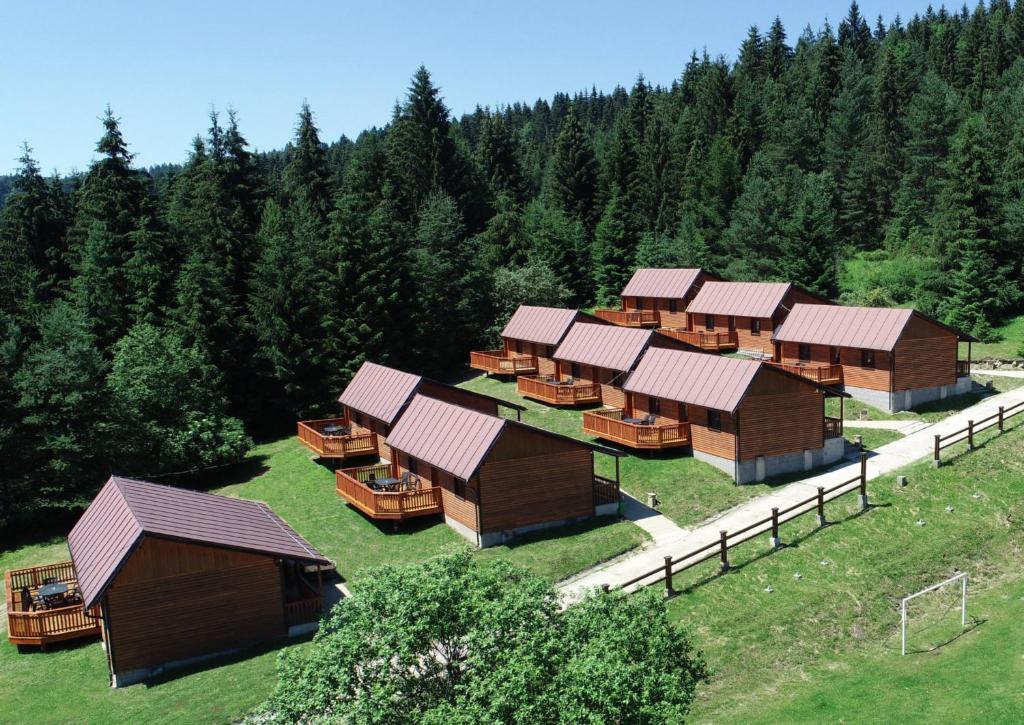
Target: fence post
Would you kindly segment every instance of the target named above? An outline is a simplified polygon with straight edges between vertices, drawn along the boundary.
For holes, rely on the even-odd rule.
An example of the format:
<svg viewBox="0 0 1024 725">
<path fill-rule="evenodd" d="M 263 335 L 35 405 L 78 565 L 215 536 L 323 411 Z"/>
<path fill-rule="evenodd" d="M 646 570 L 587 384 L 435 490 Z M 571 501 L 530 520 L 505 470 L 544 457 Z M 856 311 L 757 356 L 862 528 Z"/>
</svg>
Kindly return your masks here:
<svg viewBox="0 0 1024 725">
<path fill-rule="evenodd" d="M 860 490 L 859 497 L 859 501 L 861 510 L 866 510 L 869 506 L 866 484 L 867 480 L 867 454 L 862 451 L 860 455 L 860 479 L 859 486 Z"/>
<path fill-rule="evenodd" d="M 720 566 L 722 572 L 727 571 L 730 567 L 728 559 L 728 549 L 727 536 L 728 538 L 727 530 L 720 530 L 720 558 L 721 562 Z"/>
<path fill-rule="evenodd" d="M 1004 407 L 999 405 L 998 412 L 998 429 L 1001 434 L 1004 430 Z"/>
<path fill-rule="evenodd" d="M 781 545 L 779 533 L 779 511 L 778 507 L 772 507 L 771 511 L 772 519 L 772 527 L 771 531 L 770 544 L 773 549 L 779 549 Z"/>
<path fill-rule="evenodd" d="M 940 452 L 940 435 L 936 434 L 934 438 L 933 466 L 937 468 L 941 465 Z"/>
<path fill-rule="evenodd" d="M 672 557 L 667 554 L 664 558 L 665 593 L 667 598 L 675 595 L 672 578 Z"/>
<path fill-rule="evenodd" d="M 817 522 L 819 527 L 825 527 L 827 522 L 826 522 L 824 510 L 824 487 L 817 487 Z"/>
<path fill-rule="evenodd" d="M 969 449 L 974 450 L 974 421 L 969 419 L 968 424 L 968 445 Z"/>
</svg>

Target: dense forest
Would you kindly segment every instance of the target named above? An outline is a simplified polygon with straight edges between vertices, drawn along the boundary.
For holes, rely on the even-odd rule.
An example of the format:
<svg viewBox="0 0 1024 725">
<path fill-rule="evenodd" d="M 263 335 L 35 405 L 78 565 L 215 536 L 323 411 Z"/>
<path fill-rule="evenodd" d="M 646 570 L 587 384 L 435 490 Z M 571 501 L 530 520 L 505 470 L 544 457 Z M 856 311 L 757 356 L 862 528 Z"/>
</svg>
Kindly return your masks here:
<svg viewBox="0 0 1024 725">
<path fill-rule="evenodd" d="M 853 3 L 842 22 L 791 38 L 778 20 L 765 32 L 751 27 L 734 61 L 694 54 L 671 87 L 651 86 L 640 76 L 630 90 L 593 91 L 452 117 L 427 69 L 420 68 L 387 127 L 328 144 L 321 140 L 312 109 L 300 108 L 292 142 L 280 152 L 252 153 L 236 114 L 213 115 L 182 164 L 139 170 L 113 111 L 107 110 L 91 168 L 71 178 L 45 178 L 26 145 L 0 212 L 0 526 L 30 522 L 46 511 L 75 509 L 110 473 L 154 477 L 237 461 L 257 437 L 288 430 L 297 416 L 325 413 L 352 372 L 367 358 L 438 376 L 452 373 L 472 346 L 487 344 L 519 302 L 583 305 L 611 301 L 636 266 L 704 266 L 735 280 L 792 280 L 825 295 L 855 304 L 912 305 L 986 339 L 999 319 L 1020 309 L 1024 246 L 1024 1 L 994 0 L 973 10 L 930 10 L 908 21 L 868 22 Z"/>
</svg>

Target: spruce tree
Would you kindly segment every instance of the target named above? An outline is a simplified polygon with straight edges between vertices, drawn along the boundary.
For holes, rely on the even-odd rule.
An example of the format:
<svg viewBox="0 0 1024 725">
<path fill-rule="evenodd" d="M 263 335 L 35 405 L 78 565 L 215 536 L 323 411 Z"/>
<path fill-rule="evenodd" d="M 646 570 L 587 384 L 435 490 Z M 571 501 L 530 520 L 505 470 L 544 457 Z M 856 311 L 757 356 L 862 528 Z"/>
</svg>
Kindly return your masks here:
<svg viewBox="0 0 1024 725">
<path fill-rule="evenodd" d="M 552 200 L 566 214 L 580 222 L 588 230 L 592 230 L 596 222 L 597 200 L 599 185 L 599 170 L 590 139 L 571 105 L 555 142 L 552 158 L 549 187 Z"/>
</svg>

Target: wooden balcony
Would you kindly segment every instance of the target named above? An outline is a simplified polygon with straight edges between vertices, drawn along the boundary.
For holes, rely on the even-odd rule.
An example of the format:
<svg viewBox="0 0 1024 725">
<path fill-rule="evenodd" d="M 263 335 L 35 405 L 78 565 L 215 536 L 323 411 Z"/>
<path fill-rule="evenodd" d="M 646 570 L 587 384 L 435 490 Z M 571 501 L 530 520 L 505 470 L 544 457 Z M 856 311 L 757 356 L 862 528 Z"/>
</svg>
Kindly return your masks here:
<svg viewBox="0 0 1024 725">
<path fill-rule="evenodd" d="M 593 493 L 595 506 L 599 506 L 611 503 L 619 503 L 621 496 L 619 483 L 614 480 L 596 475 L 593 476 Z"/>
<path fill-rule="evenodd" d="M 956 363 L 956 374 L 957 378 L 966 377 L 970 377 L 970 361 L 958 360 Z"/>
<path fill-rule="evenodd" d="M 770 362 L 774 365 L 786 371 L 824 385 L 837 385 L 843 383 L 843 365 L 835 365 L 815 363 L 792 363 Z"/>
<path fill-rule="evenodd" d="M 601 401 L 601 390 L 598 384 L 571 382 L 555 382 L 552 378 L 543 376 L 522 376 L 517 379 L 517 390 L 522 396 L 553 405 L 564 405 L 571 406 L 597 403 Z"/>
<path fill-rule="evenodd" d="M 646 425 L 623 420 L 624 413 L 623 409 L 613 408 L 596 411 L 583 412 L 583 429 L 585 433 L 637 449 L 654 450 L 690 445 L 690 426 L 688 422 L 681 422 Z"/>
<path fill-rule="evenodd" d="M 420 516 L 442 513 L 441 487 L 417 484 L 415 489 L 398 490 L 399 485 L 392 485 L 393 490 L 377 490 L 371 486 L 371 482 L 389 480 L 392 474 L 390 463 L 357 468 L 339 469 L 336 473 L 336 489 L 338 494 L 356 508 L 374 519 L 399 520 Z"/>
<path fill-rule="evenodd" d="M 349 425 L 342 417 L 317 420 L 301 421 L 297 424 L 299 440 L 322 458 L 343 459 L 378 455 L 377 436 L 371 431 L 356 425 Z"/>
<path fill-rule="evenodd" d="M 839 418 L 834 418 L 826 416 L 824 420 L 824 437 L 827 439 L 841 437 L 843 436 L 843 420 Z"/>
<path fill-rule="evenodd" d="M 5 588 L 8 625 L 8 638 L 14 645 L 33 645 L 45 648 L 49 644 L 72 639 L 99 636 L 100 630 L 98 607 L 94 607 L 88 614 L 84 611 L 80 598 L 76 602 L 74 593 L 77 589 L 77 580 L 72 562 L 67 561 L 39 567 L 6 571 L 5 576 Z M 51 583 L 68 584 L 69 593 L 64 604 L 52 601 L 48 604 L 39 603 L 39 587 Z"/>
<path fill-rule="evenodd" d="M 656 311 L 650 310 L 637 310 L 627 311 L 615 309 L 599 308 L 594 311 L 594 315 L 600 319 L 604 320 L 618 326 L 631 327 L 653 327 L 658 324 Z"/>
<path fill-rule="evenodd" d="M 475 369 L 494 374 L 505 375 L 532 374 L 538 372 L 538 365 L 536 356 L 527 354 L 507 353 L 503 350 L 491 350 L 487 351 L 476 351 L 470 352 L 470 367 Z"/>
<path fill-rule="evenodd" d="M 673 339 L 692 345 L 701 349 L 718 352 L 738 349 L 738 338 L 735 330 L 729 331 L 693 331 L 674 328 L 659 328 L 658 332 Z"/>
</svg>

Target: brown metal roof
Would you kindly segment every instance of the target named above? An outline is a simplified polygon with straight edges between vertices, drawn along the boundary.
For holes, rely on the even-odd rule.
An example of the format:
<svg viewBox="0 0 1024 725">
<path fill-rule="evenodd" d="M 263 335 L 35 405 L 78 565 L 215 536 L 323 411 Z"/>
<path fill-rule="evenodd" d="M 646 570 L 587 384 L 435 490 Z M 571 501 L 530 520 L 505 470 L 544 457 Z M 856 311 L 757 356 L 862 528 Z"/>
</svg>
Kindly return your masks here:
<svg viewBox="0 0 1024 725">
<path fill-rule="evenodd" d="M 331 563 L 262 502 L 238 499 L 123 478 L 110 478 L 68 535 L 68 543 L 86 609 L 96 603 L 144 536 L 154 536 L 323 564 Z"/>
<path fill-rule="evenodd" d="M 576 318 L 579 311 L 569 309 L 523 305 L 519 305 L 500 335 L 504 338 L 517 339 L 544 345 L 558 345 Z"/>
<path fill-rule="evenodd" d="M 636 270 L 630 280 L 622 291 L 620 296 L 633 296 L 654 298 L 683 299 L 690 291 L 701 272 L 701 268 L 657 269 L 651 268 L 642 268 Z"/>
<path fill-rule="evenodd" d="M 755 376 L 764 364 L 757 361 L 692 352 L 658 348 L 650 348 L 644 355 L 640 362 L 623 387 L 627 391 L 724 411 L 733 412 L 738 406 Z"/>
<path fill-rule="evenodd" d="M 788 283 L 734 282 L 706 282 L 688 306 L 686 312 L 702 314 L 714 314 L 768 318 L 776 312 L 792 285 Z"/>
<path fill-rule="evenodd" d="M 632 369 L 655 333 L 651 330 L 584 323 L 578 323 L 573 326 L 553 355 L 554 359 L 596 366 L 617 371 L 628 371 Z"/>
<path fill-rule="evenodd" d="M 814 344 L 892 351 L 914 313 L 912 309 L 832 306 L 805 304 L 795 304 L 786 320 L 773 336 L 773 340 Z"/>
<path fill-rule="evenodd" d="M 417 389 L 422 380 L 420 376 L 370 362 L 364 362 L 338 399 L 340 403 L 360 412 L 391 425 Z"/>
<path fill-rule="evenodd" d="M 503 418 L 489 415 L 417 394 L 386 440 L 388 446 L 449 473 L 460 479 L 467 480 L 472 477 L 501 433 L 507 421 Z"/>
</svg>

